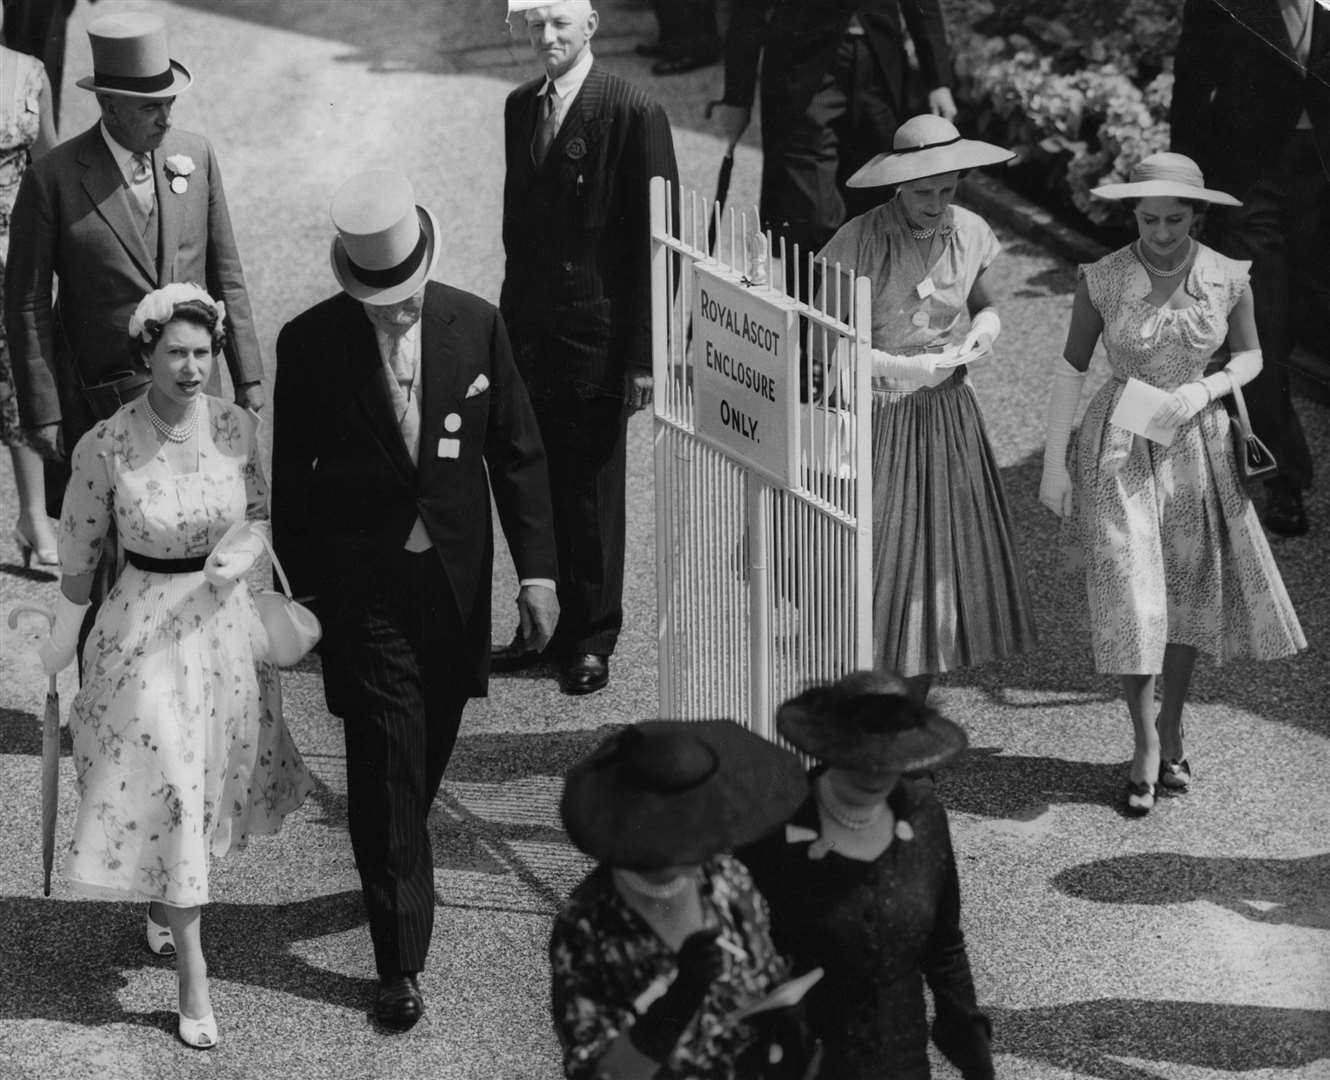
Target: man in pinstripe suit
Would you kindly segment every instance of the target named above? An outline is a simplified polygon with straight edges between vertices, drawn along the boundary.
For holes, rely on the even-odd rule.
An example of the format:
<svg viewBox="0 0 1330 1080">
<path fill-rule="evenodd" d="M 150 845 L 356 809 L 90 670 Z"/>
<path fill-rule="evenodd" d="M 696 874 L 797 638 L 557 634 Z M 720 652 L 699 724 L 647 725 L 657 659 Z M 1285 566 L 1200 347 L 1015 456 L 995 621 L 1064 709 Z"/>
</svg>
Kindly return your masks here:
<svg viewBox="0 0 1330 1080">
<path fill-rule="evenodd" d="M 608 682 L 608 662 L 621 628 L 625 519 L 625 440 L 628 414 L 651 403 L 649 180 L 660 174 L 678 187 L 672 136 L 663 110 L 639 90 L 594 63 L 590 46 L 599 18 L 586 0 L 546 3 L 509 0 L 510 15 L 519 11 L 545 74 L 513 91 L 505 106 L 506 173 L 503 230 L 507 266 L 499 305 L 512 336 L 517 365 L 529 390 L 548 456 L 560 572 L 558 591 L 561 615 L 555 642 L 565 692 L 577 694 L 597 691 Z M 494 670 L 513 670 L 536 662 L 533 646 L 518 633 L 510 645 L 494 651 Z"/>
<path fill-rule="evenodd" d="M 449 760 L 467 698 L 486 694 L 492 562 L 491 490 L 521 584 L 517 603 L 527 639 L 540 649 L 559 618 L 553 583 L 557 575 L 545 457 L 527 394 L 514 368 L 504 323 L 493 306 L 469 294 L 428 280 L 438 252 L 439 228 L 432 214 L 416 204 L 407 178 L 379 169 L 349 179 L 333 197 L 332 269 L 343 291 L 291 320 L 278 335 L 271 515 L 276 546 L 297 595 L 310 595 L 323 623 L 322 670 L 328 709 L 345 721 L 348 823 L 362 885 L 380 982 L 375 1005 L 376 1018 L 388 1029 L 409 1029 L 425 1009 L 416 976 L 423 967 L 434 921 L 434 879 L 427 816 Z"/>
</svg>

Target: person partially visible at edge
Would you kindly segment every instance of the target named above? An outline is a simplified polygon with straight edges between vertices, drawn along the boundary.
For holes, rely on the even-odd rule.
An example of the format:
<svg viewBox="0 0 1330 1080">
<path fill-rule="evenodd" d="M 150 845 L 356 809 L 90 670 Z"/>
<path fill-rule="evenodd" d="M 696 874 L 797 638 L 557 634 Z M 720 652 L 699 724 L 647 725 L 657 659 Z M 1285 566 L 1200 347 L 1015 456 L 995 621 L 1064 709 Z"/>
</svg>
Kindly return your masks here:
<svg viewBox="0 0 1330 1080">
<path fill-rule="evenodd" d="M 966 1080 L 994 1080 L 989 1019 L 978 1007 L 961 922 L 960 887 L 947 817 L 930 780 L 918 778 L 959 756 L 968 742 L 961 727 L 912 700 L 904 680 L 887 671 L 861 671 L 810 689 L 779 706 L 776 729 L 789 743 L 817 762 L 809 774 L 811 793 L 787 821 L 753 844 L 735 850 L 769 904 L 775 946 L 790 956 L 795 975 L 820 966 L 826 975 L 810 989 L 805 1004 L 810 1034 L 821 1039 L 825 1055 L 819 1075 L 837 1080 L 926 1080 L 930 1075 L 925 984 L 934 999 L 933 1042 Z"/>
<path fill-rule="evenodd" d="M 1193 239 L 1198 213 L 1209 205 L 1236 205 L 1234 196 L 1208 188 L 1194 160 L 1175 153 L 1157 153 L 1139 162 L 1127 182 L 1095 188 L 1093 196 L 1123 201 L 1133 214 L 1137 239 L 1081 270 L 1063 354 L 1053 361 L 1040 501 L 1069 523 L 1074 545 L 1084 562 L 1095 670 L 1119 675 L 1135 738 L 1125 802 L 1127 812 L 1139 816 L 1153 809 L 1159 787 L 1184 794 L 1192 781 L 1184 740 L 1184 709 L 1198 652 L 1204 651 L 1220 662 L 1285 658 L 1307 645 L 1263 530 L 1238 473 L 1224 398 L 1253 381 L 1262 367 L 1248 262 L 1228 258 Z M 1130 379 L 1160 392 L 1150 423 L 1166 435 L 1147 438 L 1115 422 L 1115 412 Z M 1113 376 L 1091 398 L 1069 455 L 1070 433 L 1094 347 L 1102 339 Z"/>
<path fill-rule="evenodd" d="M 872 391 L 873 645 L 877 666 L 904 675 L 917 702 L 923 702 L 936 675 L 1001 659 L 1034 648 L 1036 637 L 1025 572 L 1000 475 L 968 373 L 969 366 L 990 361 L 1002 324 L 984 275 L 1001 250 L 993 230 L 975 213 L 953 204 L 962 171 L 1009 160 L 1010 152 L 981 141 L 963 139 L 949 120 L 921 114 L 898 127 L 891 145 L 851 178 L 852 185 L 896 189 L 892 199 L 847 223 L 818 254 L 828 264 L 849 267 L 872 280 Z M 828 370 L 829 386 L 838 385 L 840 372 Z"/>
<path fill-rule="evenodd" d="M 76 444 L 60 528 L 61 593 L 51 634 L 38 650 L 45 670 L 53 675 L 72 663 L 92 584 L 109 532 L 119 534 L 126 563 L 96 615 L 83 655 L 82 684 L 69 712 L 79 804 L 63 874 L 77 895 L 146 903 L 146 944 L 158 955 L 175 957 L 178 980 L 178 1036 L 189 1046 L 208 1050 L 219 1042 L 202 943 L 202 910 L 211 901 L 211 862 L 244 847 L 250 835 L 276 833 L 314 785 L 284 723 L 278 670 L 269 657 L 269 643 L 244 578 L 263 548 L 258 532 L 267 528 L 267 486 L 260 462 L 259 421 L 253 413 L 204 392 L 224 339 L 225 307 L 196 285 L 175 283 L 143 296 L 128 323 L 130 351 L 150 381 L 146 393 L 98 423 Z M 245 538 L 223 545 L 234 526 L 248 527 Z"/>
<path fill-rule="evenodd" d="M 1185 0 L 1176 55 L 1170 117 L 1171 149 L 1193 158 L 1209 182 L 1239 199 L 1241 206 L 1215 206 L 1206 216 L 1203 241 L 1223 256 L 1250 261 L 1255 323 L 1263 358 L 1261 370 L 1244 389 L 1253 428 L 1279 461 L 1279 473 L 1265 483 L 1264 523 L 1274 534 L 1302 536 L 1309 526 L 1302 494 L 1313 482 L 1314 461 L 1290 388 L 1291 354 L 1300 346 L 1321 358 L 1323 378 L 1330 369 L 1330 6 L 1313 0 Z"/>
<path fill-rule="evenodd" d="M 492 497 L 520 581 L 517 605 L 524 636 L 537 649 L 547 642 L 560 616 L 553 583 L 558 573 L 544 448 L 497 309 L 476 296 L 431 280 L 443 237 L 436 217 L 417 202 L 408 177 L 378 168 L 352 176 L 337 188 L 331 203 L 331 264 L 340 292 L 292 318 L 278 334 L 273 447 L 274 544 L 296 594 L 309 597 L 323 624 L 322 675 L 328 710 L 343 721 L 346 744 L 348 827 L 362 885 L 378 977 L 373 1014 L 385 1030 L 401 1033 L 415 1025 L 426 1009 L 420 979 L 431 943 L 436 900 L 428 816 L 452 752 L 468 699 L 487 694 L 493 552 Z"/>
<path fill-rule="evenodd" d="M 548 459 L 559 563 L 560 624 L 549 650 L 567 694 L 588 694 L 606 686 L 622 623 L 626 509 L 626 438 L 628 417 L 652 402 L 649 185 L 659 175 L 679 190 L 671 130 L 662 107 L 597 62 L 591 52 L 600 17 L 587 0 L 547 3 L 511 0 L 508 13 L 523 25 L 544 73 L 511 92 L 505 105 L 504 277 L 499 305 L 512 337 L 515 361 L 530 394 Z M 492 654 L 494 671 L 511 671 L 536 665 L 539 653 L 517 632 Z"/>
<path fill-rule="evenodd" d="M 729 721 L 645 721 L 612 734 L 567 774 L 559 810 L 572 843 L 598 862 L 556 914 L 550 942 L 552 1012 L 568 1080 L 805 1080 L 811 1049 L 803 1039 L 800 1005 L 742 1020 L 734 1014 L 764 998 L 782 979 L 787 967 L 772 945 L 767 908 L 742 865 L 725 852 L 757 837 L 789 815 L 807 793 L 802 768 L 795 755 Z"/>
</svg>

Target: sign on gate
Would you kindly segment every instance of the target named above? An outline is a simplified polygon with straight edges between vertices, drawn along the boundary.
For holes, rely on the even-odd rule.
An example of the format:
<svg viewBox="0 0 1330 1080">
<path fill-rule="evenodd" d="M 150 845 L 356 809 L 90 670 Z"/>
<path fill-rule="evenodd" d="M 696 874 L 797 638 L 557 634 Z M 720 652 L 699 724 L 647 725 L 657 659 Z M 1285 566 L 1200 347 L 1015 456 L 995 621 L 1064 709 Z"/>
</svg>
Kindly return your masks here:
<svg viewBox="0 0 1330 1080">
<path fill-rule="evenodd" d="M 740 462 L 767 475 L 777 484 L 788 486 L 798 477 L 797 448 L 790 432 L 796 431 L 799 390 L 796 343 L 798 310 L 793 300 L 765 289 L 756 297 L 735 272 L 699 265 L 694 269 L 693 346 L 697 351 L 694 372 L 695 429 Z"/>
</svg>

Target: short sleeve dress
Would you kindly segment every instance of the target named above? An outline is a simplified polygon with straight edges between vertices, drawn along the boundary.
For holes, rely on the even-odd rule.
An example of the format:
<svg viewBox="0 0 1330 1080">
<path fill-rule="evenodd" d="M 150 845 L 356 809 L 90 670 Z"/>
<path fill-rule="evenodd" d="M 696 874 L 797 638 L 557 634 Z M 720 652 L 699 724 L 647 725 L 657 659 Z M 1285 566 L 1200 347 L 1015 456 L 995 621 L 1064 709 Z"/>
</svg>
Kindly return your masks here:
<svg viewBox="0 0 1330 1080">
<path fill-rule="evenodd" d="M 0 105 L 0 291 L 2 291 L 4 266 L 8 258 L 10 218 L 20 182 L 26 169 L 30 147 L 37 141 L 40 118 L 40 99 L 44 81 L 44 67 L 36 58 L 0 46 L 0 93 L 12 85 L 13 95 Z M 10 393 L 0 398 L 0 443 L 11 446 L 24 445 L 20 428 L 9 353 L 4 327 L 0 323 L 0 382 L 9 387 Z"/>
<path fill-rule="evenodd" d="M 266 658 L 268 642 L 244 580 L 214 587 L 200 571 L 181 573 L 146 571 L 127 563 L 99 609 L 83 654 L 82 685 L 71 708 L 70 722 L 80 804 L 63 871 L 73 891 L 89 896 L 156 900 L 184 908 L 208 902 L 210 861 L 244 845 L 249 834 L 273 834 L 312 789 L 312 781 L 283 721 L 278 671 Z M 163 456 L 141 399 L 124 407 L 79 439 L 60 524 L 59 553 L 64 574 L 95 570 L 111 522 L 124 549 L 162 560 L 206 556 L 234 521 L 267 517 L 267 487 L 258 458 L 258 420 L 239 406 L 205 396 L 199 426 L 199 469 L 175 475 Z"/>
<path fill-rule="evenodd" d="M 599 866 L 574 891 L 555 919 L 550 946 L 553 1020 L 564 1052 L 564 1073 L 569 1080 L 595 1080 L 597 1063 L 612 1043 L 669 985 L 677 971 L 676 955 L 618 893 L 608 867 Z M 727 1019 L 734 1010 L 762 997 L 782 981 L 786 967 L 772 945 L 768 912 L 745 867 L 730 856 L 720 855 L 702 865 L 702 903 L 713 925 L 719 926 L 722 939 L 740 950 L 745 960 L 727 965 L 725 974 L 714 983 L 697 1014 L 655 1076 L 657 1080 L 756 1080 L 752 1073 L 736 1072 L 736 1062 L 755 1038 L 751 1026 Z"/>
<path fill-rule="evenodd" d="M 1168 391 L 1201 377 L 1208 362 L 1227 338 L 1229 316 L 1248 284 L 1249 265 L 1200 245 L 1183 285 L 1189 305 L 1178 309 L 1152 305 L 1149 275 L 1128 246 L 1082 268 L 1092 304 L 1103 319 L 1102 337 L 1113 376 L 1091 399 L 1072 450 L 1071 471 L 1078 495 L 1071 525 L 1085 563 L 1092 643 L 1097 670 L 1111 674 L 1158 674 L 1167 643 L 1193 646 L 1221 662 L 1237 658 L 1272 659 L 1289 656 L 1307 644 L 1258 518 L 1236 471 L 1228 416 L 1221 399 L 1212 402 L 1179 428 L 1167 447 L 1115 426 L 1110 419 L 1128 377 Z"/>
<path fill-rule="evenodd" d="M 977 398 L 962 366 L 941 385 L 902 391 L 875 377 L 872 390 L 873 626 L 876 663 L 906 676 L 943 672 L 999 659 L 1034 648 L 1036 637 L 1025 572 L 995 458 L 987 438 Z M 968 328 L 967 299 L 976 280 L 1001 250 L 992 229 L 977 215 L 956 205 L 946 210 L 927 256 L 921 257 L 896 198 L 846 224 L 818 255 L 872 279 L 872 346 L 900 356 L 939 351 L 963 340 Z"/>
</svg>

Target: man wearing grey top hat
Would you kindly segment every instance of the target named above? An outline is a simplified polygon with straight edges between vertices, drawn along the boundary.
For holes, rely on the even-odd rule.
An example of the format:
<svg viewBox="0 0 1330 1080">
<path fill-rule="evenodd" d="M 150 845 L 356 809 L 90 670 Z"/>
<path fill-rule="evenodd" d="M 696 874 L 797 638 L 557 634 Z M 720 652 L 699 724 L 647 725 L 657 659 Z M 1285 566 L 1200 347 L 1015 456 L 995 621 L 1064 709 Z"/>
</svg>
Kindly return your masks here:
<svg viewBox="0 0 1330 1080">
<path fill-rule="evenodd" d="M 429 279 L 439 252 L 439 227 L 432 213 L 417 205 L 407 177 L 379 169 L 346 180 L 332 199 L 332 269 L 342 291 L 292 319 L 278 335 L 271 510 L 274 543 L 296 594 L 310 595 L 323 624 L 322 669 L 327 706 L 345 725 L 349 830 L 362 883 L 379 978 L 374 1014 L 385 1028 L 401 1031 L 413 1026 L 425 1009 L 419 983 L 433 927 L 434 881 L 427 817 L 453 747 L 466 701 L 487 691 L 493 539 L 491 492 L 520 581 L 518 611 L 525 639 L 542 649 L 558 622 L 557 571 L 545 453 L 527 393 L 515 369 L 504 323 L 492 304 Z"/>
<path fill-rule="evenodd" d="M 189 70 L 168 55 L 164 20 L 146 11 L 100 17 L 88 26 L 95 72 L 77 85 L 98 95 L 100 122 L 35 162 L 25 173 L 15 203 L 4 286 L 4 307 L 21 423 L 48 460 L 48 505 L 58 506 L 68 473 L 61 458 L 92 425 L 144 391 L 149 377 L 131 358 L 126 329 L 135 307 L 145 294 L 174 281 L 198 283 L 227 306 L 226 357 L 239 404 L 256 409 L 263 405 L 263 367 L 245 283 L 215 154 L 205 137 L 171 128 L 173 100 L 193 83 Z M 220 385 L 216 373 L 208 392 L 217 393 Z"/>
</svg>

